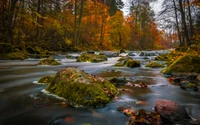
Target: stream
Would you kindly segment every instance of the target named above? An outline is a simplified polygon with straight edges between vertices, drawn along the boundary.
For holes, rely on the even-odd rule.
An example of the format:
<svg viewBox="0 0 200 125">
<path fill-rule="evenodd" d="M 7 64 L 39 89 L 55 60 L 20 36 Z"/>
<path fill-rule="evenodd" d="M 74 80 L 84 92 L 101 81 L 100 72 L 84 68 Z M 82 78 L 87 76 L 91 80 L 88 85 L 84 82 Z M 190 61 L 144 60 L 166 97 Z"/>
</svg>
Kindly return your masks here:
<svg viewBox="0 0 200 125">
<path fill-rule="evenodd" d="M 108 58 L 108 61 L 97 63 L 78 62 L 74 59 L 66 59 L 64 55 L 53 56 L 59 62 L 63 65 L 55 66 L 36 66 L 40 59 L 35 59 L 33 58 L 21 61 L 22 60 L 0 60 L 0 125 L 127 125 L 128 118 L 116 109 L 122 107 L 130 108 L 135 110 L 144 109 L 148 111 L 153 111 L 157 99 L 168 99 L 178 103 L 186 109 L 189 115 L 196 119 L 200 119 L 200 92 L 191 92 L 183 90 L 179 86 L 171 84 L 166 77 L 163 76 L 160 72 L 163 68 L 149 68 L 145 67 L 147 60 L 146 58 L 132 57 L 142 62 L 141 67 L 135 68 L 130 68 L 124 67 L 118 68 L 113 66 L 120 57 L 116 57 Z M 91 74 L 98 75 L 106 79 L 114 77 L 121 77 L 123 76 L 128 78 L 135 82 L 142 82 L 147 84 L 148 88 L 143 88 L 127 86 L 127 85 L 119 87 L 128 91 L 121 91 L 117 99 L 115 99 L 107 105 L 105 107 L 92 109 L 88 108 L 75 108 L 65 103 L 62 99 L 56 98 L 52 95 L 45 92 L 46 85 L 42 84 L 36 84 L 41 77 L 49 75 L 55 75 L 58 70 L 67 67 L 75 67 L 85 71 L 86 72 Z"/>
</svg>

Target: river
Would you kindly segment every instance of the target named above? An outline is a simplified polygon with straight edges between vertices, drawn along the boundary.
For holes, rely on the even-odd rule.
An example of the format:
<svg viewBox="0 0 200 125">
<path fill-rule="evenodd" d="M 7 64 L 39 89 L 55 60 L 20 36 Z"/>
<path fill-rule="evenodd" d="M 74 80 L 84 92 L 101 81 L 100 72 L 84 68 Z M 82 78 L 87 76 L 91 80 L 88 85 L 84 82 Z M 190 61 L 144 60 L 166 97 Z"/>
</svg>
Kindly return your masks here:
<svg viewBox="0 0 200 125">
<path fill-rule="evenodd" d="M 145 67 L 146 59 L 136 58 L 142 62 L 142 66 L 138 68 L 129 68 L 125 67 L 119 68 L 113 67 L 119 58 L 119 57 L 108 58 L 108 61 L 97 63 L 84 63 L 78 62 L 74 59 L 67 59 L 62 55 L 53 57 L 63 64 L 59 66 L 36 66 L 40 59 L 14 60 L 1 60 L 0 63 L 0 125 L 127 125 L 128 121 L 126 116 L 118 111 L 117 108 L 122 107 L 130 108 L 135 110 L 144 109 L 148 111 L 152 111 L 155 105 L 156 99 L 168 99 L 176 102 L 183 106 L 194 119 L 200 118 L 200 92 L 191 92 L 180 89 L 180 87 L 176 85 L 172 85 L 160 72 L 162 68 L 149 68 Z M 113 77 L 119 77 L 123 76 L 128 78 L 135 82 L 142 82 L 147 84 L 148 88 L 142 88 L 127 86 L 123 86 L 119 87 L 127 90 L 120 93 L 117 99 L 114 100 L 104 107 L 95 109 L 81 108 L 75 108 L 67 104 L 61 100 L 51 95 L 45 93 L 44 88 L 45 90 L 46 85 L 36 83 L 42 76 L 53 75 L 59 70 L 66 67 L 76 67 L 88 73 L 101 76 L 106 79 Z"/>
</svg>

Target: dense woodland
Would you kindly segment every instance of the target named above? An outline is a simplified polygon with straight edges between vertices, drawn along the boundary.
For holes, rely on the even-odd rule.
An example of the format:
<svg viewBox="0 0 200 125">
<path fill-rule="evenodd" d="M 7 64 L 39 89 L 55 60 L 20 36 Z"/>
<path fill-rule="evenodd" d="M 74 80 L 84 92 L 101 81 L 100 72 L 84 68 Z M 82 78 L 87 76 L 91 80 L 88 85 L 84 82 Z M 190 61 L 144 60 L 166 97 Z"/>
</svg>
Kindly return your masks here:
<svg viewBox="0 0 200 125">
<path fill-rule="evenodd" d="M 4 53 L 20 51 L 27 48 L 41 49 L 51 51 L 61 51 L 94 50 L 116 50 L 120 49 L 137 50 L 149 50 L 170 48 L 175 46 L 189 46 L 194 43 L 198 43 L 200 39 L 200 0 L 165 0 L 162 6 L 163 9 L 156 18 L 154 13 L 150 5 L 151 2 L 155 2 L 155 0 L 131 0 L 127 3 L 130 5 L 130 12 L 128 16 L 125 16 L 121 10 L 124 7 L 124 3 L 120 0 L 0 0 L 0 40 L 1 50 L 9 46 L 13 49 L 4 51 Z"/>
</svg>

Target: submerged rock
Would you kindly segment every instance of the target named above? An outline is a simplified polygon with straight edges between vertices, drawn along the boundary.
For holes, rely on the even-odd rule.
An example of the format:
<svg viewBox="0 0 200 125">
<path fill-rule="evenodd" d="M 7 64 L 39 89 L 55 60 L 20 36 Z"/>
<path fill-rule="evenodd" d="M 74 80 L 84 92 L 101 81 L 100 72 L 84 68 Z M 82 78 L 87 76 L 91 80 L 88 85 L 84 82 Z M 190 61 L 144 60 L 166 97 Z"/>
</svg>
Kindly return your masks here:
<svg viewBox="0 0 200 125">
<path fill-rule="evenodd" d="M 160 115 L 156 112 L 148 112 L 143 109 L 141 109 L 137 111 L 136 111 L 132 109 L 122 108 L 118 108 L 117 110 L 121 112 L 126 116 L 130 119 L 129 120 L 128 125 L 159 125 L 161 124 Z"/>
<path fill-rule="evenodd" d="M 159 113 L 161 117 L 162 124 L 167 125 L 173 125 L 177 124 L 178 125 L 178 124 L 183 125 L 188 125 L 192 120 L 190 116 L 188 114 L 185 109 L 184 109 L 178 104 L 169 100 L 157 100 L 155 107 L 155 111 Z"/>
<path fill-rule="evenodd" d="M 190 91 L 198 91 L 198 89 L 196 85 L 188 81 L 181 81 L 180 83 L 180 87 L 183 89 Z"/>
<path fill-rule="evenodd" d="M 40 60 L 40 62 L 36 65 L 60 65 L 59 61 L 58 63 L 54 58 L 46 58 L 42 60 Z"/>
<path fill-rule="evenodd" d="M 54 77 L 52 76 L 46 76 L 41 78 L 40 78 L 38 82 L 39 83 L 50 83 Z"/>
<path fill-rule="evenodd" d="M 94 54 L 85 53 L 81 54 L 81 56 L 77 58 L 77 62 L 95 62 L 93 63 L 97 62 L 100 62 L 107 61 L 107 59 L 105 55 L 100 55 Z"/>
<path fill-rule="evenodd" d="M 163 67 L 165 66 L 157 62 L 149 62 L 146 66 L 146 67 L 150 67 L 155 68 Z"/>
<path fill-rule="evenodd" d="M 128 81 L 127 80 L 125 77 L 117 77 L 119 78 L 114 77 L 112 78 L 108 81 L 112 83 L 116 86 L 123 85 L 127 84 Z"/>
<path fill-rule="evenodd" d="M 117 90 L 115 86 L 108 81 L 103 79 L 103 78 L 96 76 L 90 75 L 76 68 L 64 68 L 56 73 L 55 77 L 47 87 L 46 90 L 52 93 L 67 99 L 68 103 L 74 106 L 81 106 L 96 107 L 100 107 L 105 105 L 109 102 L 110 102 L 113 97 L 117 94 Z"/>
<path fill-rule="evenodd" d="M 166 74 L 179 73 L 179 72 L 182 73 L 192 73 L 190 72 L 200 73 L 200 57 L 195 55 L 193 55 L 187 54 L 189 55 L 182 56 L 175 61 L 173 63 L 163 70 L 162 69 L 162 73 Z"/>
</svg>

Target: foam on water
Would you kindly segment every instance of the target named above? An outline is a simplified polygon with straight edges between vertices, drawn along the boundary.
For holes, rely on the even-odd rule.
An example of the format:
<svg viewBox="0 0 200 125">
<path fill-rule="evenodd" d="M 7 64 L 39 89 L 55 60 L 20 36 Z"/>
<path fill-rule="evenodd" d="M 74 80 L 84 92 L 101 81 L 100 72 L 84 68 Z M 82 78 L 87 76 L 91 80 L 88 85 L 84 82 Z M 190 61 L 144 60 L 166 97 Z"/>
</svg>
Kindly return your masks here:
<svg viewBox="0 0 200 125">
<path fill-rule="evenodd" d="M 56 95 L 49 92 L 44 89 L 40 91 L 49 96 L 51 96 L 60 100 L 66 101 L 66 99 L 62 97 Z"/>
</svg>

